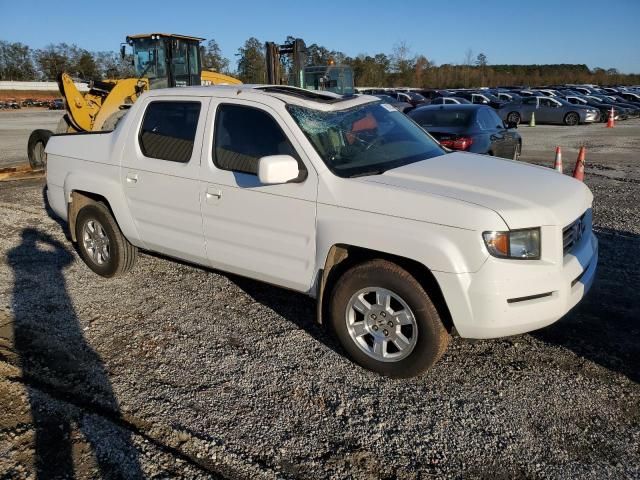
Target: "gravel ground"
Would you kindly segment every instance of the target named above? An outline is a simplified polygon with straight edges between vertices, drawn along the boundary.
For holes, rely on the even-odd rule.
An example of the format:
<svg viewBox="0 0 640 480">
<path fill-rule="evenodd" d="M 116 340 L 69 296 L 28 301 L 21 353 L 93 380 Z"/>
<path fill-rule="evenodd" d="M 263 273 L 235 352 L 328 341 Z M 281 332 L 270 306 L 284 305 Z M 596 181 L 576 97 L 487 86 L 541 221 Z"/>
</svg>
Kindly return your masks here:
<svg viewBox="0 0 640 480">
<path fill-rule="evenodd" d="M 640 256 L 640 157 L 623 146 L 639 141 L 640 121 L 634 120 L 609 131 L 602 126 L 521 128 L 527 161 L 550 164 L 556 142 L 566 146 L 565 161 L 573 167 L 572 149 L 584 140 L 602 145 L 587 153 L 587 182 L 595 194 L 594 215 L 601 250 L 598 277 L 590 295 L 562 320 L 544 330 L 499 340 L 473 341 L 454 338 L 444 358 L 421 379 L 390 380 L 362 370 L 346 359 L 334 338 L 314 322 L 314 302 L 301 295 L 259 283 L 144 254 L 131 274 L 115 281 L 102 279 L 85 267 L 65 237 L 62 226 L 46 213 L 40 181 L 0 182 L 0 403 L 6 408 L 0 416 L 0 477 L 33 477 L 36 472 L 63 475 L 75 468 L 77 477 L 292 478 L 412 479 L 417 478 L 552 478 L 619 479 L 640 477 Z"/>
</svg>

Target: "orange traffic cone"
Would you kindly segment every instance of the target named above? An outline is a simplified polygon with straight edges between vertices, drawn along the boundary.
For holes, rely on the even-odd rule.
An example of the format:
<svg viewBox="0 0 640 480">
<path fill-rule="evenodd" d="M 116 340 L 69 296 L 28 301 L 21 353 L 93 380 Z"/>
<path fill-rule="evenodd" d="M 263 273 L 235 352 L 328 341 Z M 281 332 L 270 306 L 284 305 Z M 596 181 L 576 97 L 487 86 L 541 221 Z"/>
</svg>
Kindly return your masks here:
<svg viewBox="0 0 640 480">
<path fill-rule="evenodd" d="M 584 146 L 581 146 L 579 152 L 579 153 L 574 170 L 573 175 L 574 178 L 580 181 L 584 181 L 585 156 L 586 150 Z"/>
<path fill-rule="evenodd" d="M 561 147 L 557 145 L 555 156 L 554 169 L 561 173 L 563 173 L 562 157 Z"/>
<path fill-rule="evenodd" d="M 614 116 L 615 118 L 614 108 L 612 107 L 609 115 L 607 123 L 606 128 L 614 128 Z"/>
</svg>

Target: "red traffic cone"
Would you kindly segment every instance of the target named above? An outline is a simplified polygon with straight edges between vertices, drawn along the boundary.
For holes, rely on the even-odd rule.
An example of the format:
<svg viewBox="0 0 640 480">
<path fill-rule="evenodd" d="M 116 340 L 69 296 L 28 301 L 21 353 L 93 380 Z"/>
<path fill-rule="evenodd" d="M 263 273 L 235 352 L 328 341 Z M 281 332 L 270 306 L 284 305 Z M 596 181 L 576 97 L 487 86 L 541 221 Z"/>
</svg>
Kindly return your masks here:
<svg viewBox="0 0 640 480">
<path fill-rule="evenodd" d="M 606 128 L 614 128 L 614 123 L 615 125 L 614 119 L 615 115 L 613 106 L 610 111 L 607 123 Z"/>
<path fill-rule="evenodd" d="M 561 173 L 563 173 L 562 157 L 561 147 L 557 145 L 555 156 L 554 169 Z"/>
<path fill-rule="evenodd" d="M 585 156 L 586 150 L 584 146 L 580 147 L 580 148 L 578 157 L 575 166 L 573 174 L 574 178 L 580 181 L 584 181 Z"/>
</svg>

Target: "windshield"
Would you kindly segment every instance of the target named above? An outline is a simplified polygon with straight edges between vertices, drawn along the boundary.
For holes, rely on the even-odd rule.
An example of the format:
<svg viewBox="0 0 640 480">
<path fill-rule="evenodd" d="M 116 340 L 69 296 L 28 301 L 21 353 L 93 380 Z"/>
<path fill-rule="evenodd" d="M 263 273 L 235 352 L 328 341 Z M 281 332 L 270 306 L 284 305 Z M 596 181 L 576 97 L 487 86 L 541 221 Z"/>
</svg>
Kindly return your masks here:
<svg viewBox="0 0 640 480">
<path fill-rule="evenodd" d="M 387 170 L 444 154 L 442 147 L 429 136 L 425 131 L 403 114 L 389 105 L 378 102 L 374 102 L 343 110 L 326 112 L 294 105 L 287 105 L 288 111 L 312 144 L 327 166 L 338 176 L 349 177 L 380 174 Z"/>
<path fill-rule="evenodd" d="M 415 101 L 426 101 L 426 98 L 422 95 L 418 93 L 414 92 L 405 92 L 409 97 Z"/>
</svg>

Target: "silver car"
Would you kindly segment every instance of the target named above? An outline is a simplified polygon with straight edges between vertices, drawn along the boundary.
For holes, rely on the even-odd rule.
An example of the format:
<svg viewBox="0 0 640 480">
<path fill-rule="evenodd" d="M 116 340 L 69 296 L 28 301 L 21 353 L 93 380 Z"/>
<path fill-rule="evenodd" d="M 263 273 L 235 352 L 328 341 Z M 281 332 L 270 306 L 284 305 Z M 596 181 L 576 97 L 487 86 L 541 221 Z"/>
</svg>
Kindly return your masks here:
<svg viewBox="0 0 640 480">
<path fill-rule="evenodd" d="M 587 106 L 573 105 L 566 101 L 556 97 L 531 96 L 523 98 L 521 103 L 513 103 L 505 106 L 498 112 L 502 119 L 510 123 L 530 122 L 533 113 L 535 113 L 535 121 L 539 123 L 562 124 L 573 126 L 582 123 L 590 123 L 599 121 L 600 113 L 596 108 Z"/>
</svg>

